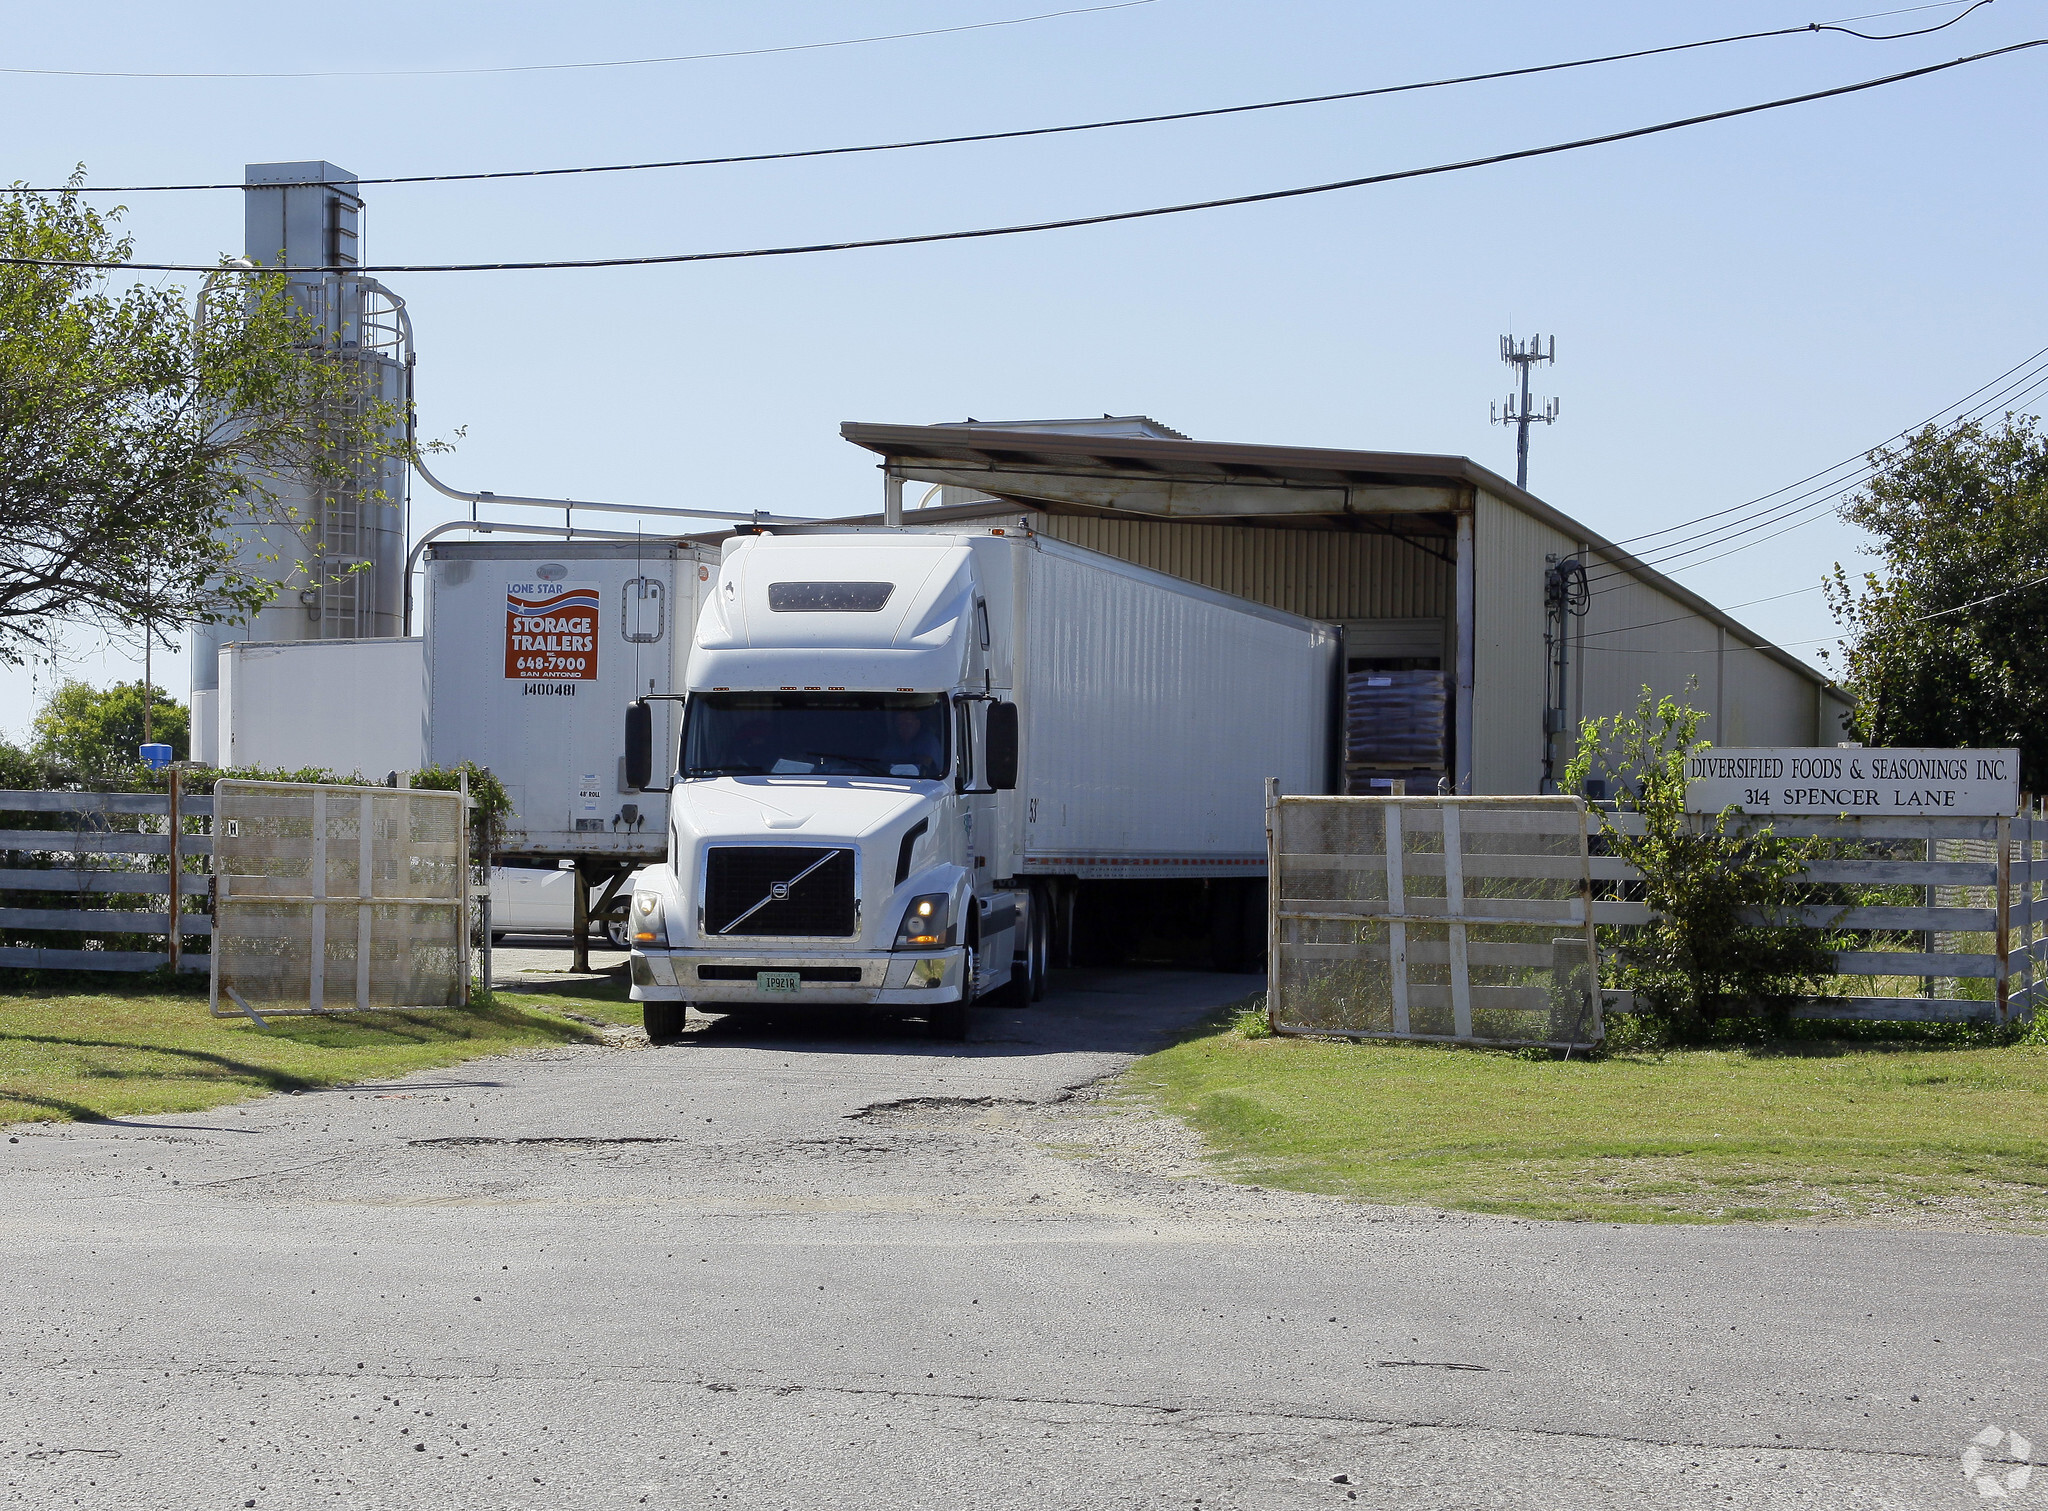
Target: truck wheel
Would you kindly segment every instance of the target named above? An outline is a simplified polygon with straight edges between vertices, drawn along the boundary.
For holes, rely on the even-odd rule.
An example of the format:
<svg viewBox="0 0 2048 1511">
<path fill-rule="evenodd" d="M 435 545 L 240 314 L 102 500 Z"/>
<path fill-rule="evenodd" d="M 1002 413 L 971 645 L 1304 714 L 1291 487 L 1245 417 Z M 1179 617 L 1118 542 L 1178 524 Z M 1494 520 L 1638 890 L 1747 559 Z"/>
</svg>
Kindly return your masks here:
<svg viewBox="0 0 2048 1511">
<path fill-rule="evenodd" d="M 650 1044 L 662 1045 L 675 1043 L 683 1036 L 687 1018 L 687 1007 L 685 1003 L 646 1001 L 643 1005 L 643 1024 Z"/>
<path fill-rule="evenodd" d="M 958 1042 L 967 1039 L 969 1012 L 974 1000 L 975 952 L 971 947 L 967 952 L 961 997 L 957 1001 L 934 1005 L 927 1010 L 928 1032 L 933 1039 Z"/>
</svg>

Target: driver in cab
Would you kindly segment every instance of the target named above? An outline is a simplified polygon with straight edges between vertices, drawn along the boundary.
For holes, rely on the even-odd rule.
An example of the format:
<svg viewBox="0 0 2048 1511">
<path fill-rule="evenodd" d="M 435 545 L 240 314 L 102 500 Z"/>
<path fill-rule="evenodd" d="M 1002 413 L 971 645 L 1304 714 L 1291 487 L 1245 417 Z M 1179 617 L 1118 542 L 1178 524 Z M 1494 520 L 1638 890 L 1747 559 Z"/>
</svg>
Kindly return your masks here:
<svg viewBox="0 0 2048 1511">
<path fill-rule="evenodd" d="M 882 750 L 882 760 L 889 774 L 900 777 L 935 778 L 941 775 L 943 745 L 938 732 L 924 710 L 898 709 L 889 714 L 889 737 Z M 937 712 L 938 706 L 928 712 Z"/>
</svg>

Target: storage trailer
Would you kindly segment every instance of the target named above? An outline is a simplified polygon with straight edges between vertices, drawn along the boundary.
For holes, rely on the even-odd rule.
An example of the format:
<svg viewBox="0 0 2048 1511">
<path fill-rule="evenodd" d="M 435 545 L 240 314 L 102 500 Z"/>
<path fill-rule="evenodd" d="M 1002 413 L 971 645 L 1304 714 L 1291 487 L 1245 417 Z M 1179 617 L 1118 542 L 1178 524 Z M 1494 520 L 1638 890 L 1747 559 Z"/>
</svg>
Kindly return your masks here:
<svg viewBox="0 0 2048 1511">
<path fill-rule="evenodd" d="M 208 700 L 217 717 L 217 736 L 207 745 L 213 762 L 224 767 L 281 771 L 321 768 L 378 782 L 394 771 L 410 772 L 424 764 L 427 707 L 423 641 L 417 638 L 381 637 L 280 642 L 228 641 L 218 647 L 217 700 Z"/>
<path fill-rule="evenodd" d="M 647 541 L 437 542 L 426 551 L 427 759 L 442 766 L 468 760 L 489 768 L 506 789 L 515 812 L 499 855 L 531 862 L 570 860 L 575 894 L 585 918 L 607 918 L 633 870 L 666 854 L 666 795 L 626 784 L 618 736 L 625 709 L 634 700 L 681 689 L 700 599 L 719 561 L 716 549 L 664 537 Z M 676 705 L 656 703 L 658 725 Z"/>
<path fill-rule="evenodd" d="M 828 528 L 727 540 L 688 654 L 681 730 L 661 716 L 671 699 L 636 700 L 626 720 L 628 784 L 667 794 L 667 859 L 636 877 L 631 906 L 633 993 L 657 1042 L 680 1032 L 688 1003 L 723 1012 L 801 1004 L 894 1009 L 925 1017 L 939 1036 L 958 1037 L 975 998 L 1000 991 L 1017 1003 L 1040 995 L 1057 934 L 1071 931 L 1077 884 L 1093 878 L 1206 878 L 1244 898 L 1241 928 L 1266 865 L 1264 789 L 1270 776 L 1289 794 L 1331 791 L 1341 639 L 1335 628 L 1017 529 L 870 530 Z"/>
</svg>

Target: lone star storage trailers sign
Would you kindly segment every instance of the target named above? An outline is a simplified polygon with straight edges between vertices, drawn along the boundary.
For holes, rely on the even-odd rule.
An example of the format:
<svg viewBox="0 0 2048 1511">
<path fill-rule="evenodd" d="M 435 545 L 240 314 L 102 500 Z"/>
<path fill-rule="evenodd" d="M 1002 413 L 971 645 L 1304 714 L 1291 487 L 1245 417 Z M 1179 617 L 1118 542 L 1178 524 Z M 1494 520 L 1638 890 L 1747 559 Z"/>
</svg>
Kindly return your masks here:
<svg viewBox="0 0 2048 1511">
<path fill-rule="evenodd" d="M 1687 758 L 1686 808 L 1693 813 L 1716 813 L 1732 806 L 1751 814 L 1835 814 L 2009 816 L 2018 813 L 2018 751 L 2009 749 L 1873 749 L 1855 748 L 1707 749 Z"/>
<path fill-rule="evenodd" d="M 598 584 L 529 583 L 508 583 L 506 611 L 505 678 L 533 682 L 595 681 L 598 674 L 598 626 L 601 595 Z"/>
</svg>

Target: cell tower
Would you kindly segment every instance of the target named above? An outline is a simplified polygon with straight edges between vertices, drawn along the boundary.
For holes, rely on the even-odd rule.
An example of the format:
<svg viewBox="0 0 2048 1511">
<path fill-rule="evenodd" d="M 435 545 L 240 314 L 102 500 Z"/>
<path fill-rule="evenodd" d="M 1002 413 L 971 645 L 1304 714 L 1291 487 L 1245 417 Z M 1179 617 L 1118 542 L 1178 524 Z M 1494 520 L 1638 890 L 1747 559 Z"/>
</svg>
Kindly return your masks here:
<svg viewBox="0 0 2048 1511">
<path fill-rule="evenodd" d="M 1530 370 L 1536 363 L 1552 363 L 1556 357 L 1554 333 L 1546 350 L 1541 335 L 1534 335 L 1524 344 L 1505 334 L 1500 339 L 1501 360 L 1519 370 L 1519 394 L 1510 393 L 1501 406 L 1490 405 L 1491 423 L 1515 425 L 1517 429 L 1517 486 L 1526 490 L 1528 472 L 1529 428 L 1533 423 L 1553 424 L 1559 413 L 1559 400 L 1552 398 L 1538 402 L 1532 400 L 1530 392 Z"/>
</svg>

